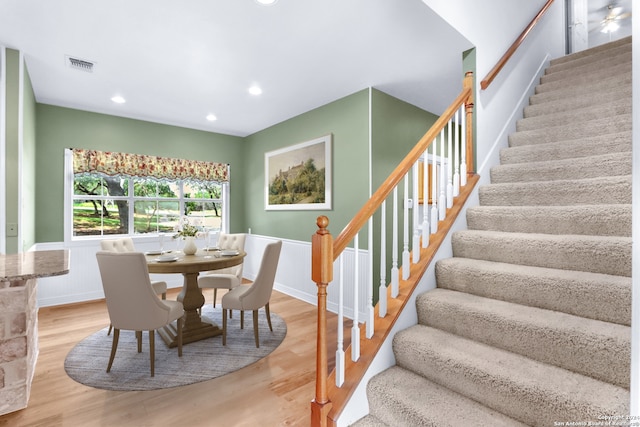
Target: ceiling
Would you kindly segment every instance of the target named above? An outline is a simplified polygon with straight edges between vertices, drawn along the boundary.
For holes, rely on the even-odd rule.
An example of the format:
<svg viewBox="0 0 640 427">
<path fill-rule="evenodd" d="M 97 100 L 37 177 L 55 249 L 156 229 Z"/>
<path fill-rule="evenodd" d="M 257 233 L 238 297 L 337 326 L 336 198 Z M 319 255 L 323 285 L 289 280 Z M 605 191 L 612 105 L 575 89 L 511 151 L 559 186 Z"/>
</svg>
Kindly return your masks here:
<svg viewBox="0 0 640 427">
<path fill-rule="evenodd" d="M 0 0 L 0 45 L 20 50 L 24 54 L 37 102 L 233 135 L 246 136 L 305 112 L 368 87 L 373 87 L 436 114 L 441 113 L 461 90 L 462 74 L 461 53 L 471 47 L 470 43 L 444 22 L 420 0 L 279 0 L 272 6 L 262 6 L 254 0 L 133 1 L 129 0 Z M 67 56 L 95 63 L 91 72 L 74 69 L 67 65 Z M 258 96 L 248 94 L 248 87 L 258 84 L 264 92 Z M 117 105 L 110 100 L 116 94 L 125 97 L 126 103 Z M 214 114 L 218 119 L 210 122 L 205 119 L 208 114 Z"/>
</svg>

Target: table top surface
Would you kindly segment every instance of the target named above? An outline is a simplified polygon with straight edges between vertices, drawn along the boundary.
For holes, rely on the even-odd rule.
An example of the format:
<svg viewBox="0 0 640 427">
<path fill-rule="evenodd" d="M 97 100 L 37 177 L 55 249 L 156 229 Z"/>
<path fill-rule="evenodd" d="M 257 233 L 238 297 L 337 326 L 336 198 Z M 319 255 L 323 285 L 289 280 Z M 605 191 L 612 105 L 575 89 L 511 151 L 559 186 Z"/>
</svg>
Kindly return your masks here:
<svg viewBox="0 0 640 427">
<path fill-rule="evenodd" d="M 200 249 L 193 255 L 186 255 L 181 252 L 174 252 L 166 253 L 162 256 L 175 256 L 177 260 L 169 262 L 161 262 L 160 255 L 154 254 L 146 254 L 149 273 L 196 273 L 202 271 L 215 270 L 230 267 L 242 263 L 246 253 L 241 250 L 238 255 L 230 256 L 224 256 L 218 251 L 208 251 Z"/>
<path fill-rule="evenodd" d="M 32 251 L 14 254 L 0 255 L 0 281 L 13 281 L 67 274 L 69 270 L 70 259 L 68 250 L 48 250 L 44 251 Z"/>
</svg>

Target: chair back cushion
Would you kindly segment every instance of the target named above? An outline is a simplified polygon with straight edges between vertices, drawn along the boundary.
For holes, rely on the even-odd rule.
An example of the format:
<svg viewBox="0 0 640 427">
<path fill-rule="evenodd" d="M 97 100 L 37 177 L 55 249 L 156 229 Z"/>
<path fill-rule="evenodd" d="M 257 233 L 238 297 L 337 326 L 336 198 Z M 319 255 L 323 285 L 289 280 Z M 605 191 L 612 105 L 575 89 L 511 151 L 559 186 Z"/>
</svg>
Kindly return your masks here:
<svg viewBox="0 0 640 427">
<path fill-rule="evenodd" d="M 115 328 L 129 330 L 154 330 L 168 322 L 170 307 L 163 303 L 156 295 L 151 286 L 146 259 L 143 253 L 137 252 L 121 252 L 99 251 L 96 255 L 109 314 L 112 324 Z"/>
<path fill-rule="evenodd" d="M 261 264 L 256 277 L 250 288 L 239 297 L 243 308 L 247 310 L 254 310 L 262 307 L 268 303 L 270 299 L 275 279 L 276 272 L 282 245 L 282 241 L 277 241 L 266 245 Z"/>
<path fill-rule="evenodd" d="M 246 234 L 242 233 L 228 234 L 220 233 L 218 240 L 218 247 L 221 249 L 236 249 L 244 252 Z M 239 281 L 242 281 L 243 267 L 243 263 L 238 264 L 238 265 L 222 269 L 220 269 L 210 272 L 213 274 L 230 274 L 236 276 Z"/>
<path fill-rule="evenodd" d="M 120 252 L 131 252 L 135 251 L 135 247 L 131 238 L 127 237 L 123 238 L 103 240 L 101 242 L 101 248 L 103 251 Z"/>
</svg>

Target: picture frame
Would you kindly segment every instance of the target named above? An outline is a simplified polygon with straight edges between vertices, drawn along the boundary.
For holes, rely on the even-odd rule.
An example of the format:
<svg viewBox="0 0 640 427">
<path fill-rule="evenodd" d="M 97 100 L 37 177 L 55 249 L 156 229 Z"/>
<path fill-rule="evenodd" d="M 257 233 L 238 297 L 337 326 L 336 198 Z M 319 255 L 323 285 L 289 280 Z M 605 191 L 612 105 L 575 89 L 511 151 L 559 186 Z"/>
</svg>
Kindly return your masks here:
<svg viewBox="0 0 640 427">
<path fill-rule="evenodd" d="M 265 153 L 265 210 L 328 210 L 332 208 L 332 134 L 324 136 Z"/>
</svg>

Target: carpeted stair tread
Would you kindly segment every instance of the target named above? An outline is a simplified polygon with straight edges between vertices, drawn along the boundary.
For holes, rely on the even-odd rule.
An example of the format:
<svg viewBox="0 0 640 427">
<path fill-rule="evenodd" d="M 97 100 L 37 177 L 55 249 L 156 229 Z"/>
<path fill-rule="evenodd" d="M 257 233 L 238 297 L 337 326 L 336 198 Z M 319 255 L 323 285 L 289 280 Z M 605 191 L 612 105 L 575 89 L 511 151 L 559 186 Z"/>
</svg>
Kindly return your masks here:
<svg viewBox="0 0 640 427">
<path fill-rule="evenodd" d="M 612 118 L 602 118 L 590 121 L 586 123 L 575 123 L 571 122 L 564 125 L 549 127 L 538 129 L 517 132 L 509 135 L 509 146 L 515 146 L 553 142 L 559 142 L 565 140 L 574 140 L 582 138 L 590 138 L 598 136 L 614 134 L 632 130 L 631 121 L 631 114 L 623 114 L 618 117 Z"/>
<path fill-rule="evenodd" d="M 585 96 L 596 95 L 608 91 L 614 91 L 622 87 L 630 87 L 632 82 L 632 78 L 631 74 L 622 74 L 624 75 L 611 76 L 603 78 L 599 81 L 589 85 L 588 90 L 581 86 L 561 87 L 563 88 L 553 91 L 548 91 L 539 93 L 535 93 L 529 97 L 529 104 L 534 105 L 562 99 L 569 99 L 578 96 Z"/>
<path fill-rule="evenodd" d="M 468 229 L 473 230 L 500 231 L 505 232 L 584 235 L 615 236 L 631 237 L 632 217 L 632 204 L 620 204 L 618 205 L 588 205 L 566 206 L 476 206 L 468 208 L 466 215 Z"/>
<path fill-rule="evenodd" d="M 436 264 L 436 274 L 438 287 L 523 305 L 562 312 L 582 317 L 630 326 L 631 322 L 631 277 L 595 273 L 519 265 L 457 257 L 439 260 Z"/>
<path fill-rule="evenodd" d="M 556 65 L 575 61 L 576 59 L 580 59 L 593 56 L 594 54 L 598 54 L 602 52 L 610 52 L 611 50 L 621 46 L 627 45 L 632 43 L 632 38 L 631 36 L 620 39 L 582 51 L 572 53 L 561 57 L 555 58 L 550 61 L 550 67 L 556 66 Z"/>
<path fill-rule="evenodd" d="M 591 52 L 591 54 L 572 59 L 572 60 L 554 64 L 555 59 L 550 62 L 553 64 L 545 69 L 545 75 L 547 75 L 562 71 L 576 67 L 580 67 L 585 64 L 596 62 L 600 63 L 601 60 L 619 56 L 626 53 L 629 54 L 632 52 L 632 42 L 628 42 L 615 46 L 609 46 L 606 50 L 602 50 L 598 52 Z M 606 62 L 601 64 L 606 66 Z M 628 60 L 631 61 L 630 57 Z"/>
<path fill-rule="evenodd" d="M 555 69 L 551 68 L 547 68 L 545 73 L 540 80 L 542 84 L 556 81 L 572 79 L 577 76 L 585 74 L 608 67 L 625 63 L 631 63 L 632 58 L 630 46 L 627 45 L 624 49 L 616 52 L 609 52 L 600 56 L 593 55 L 587 59 L 587 57 L 581 61 L 574 61 L 570 66 L 567 64 L 565 69 L 560 69 L 561 67 Z"/>
<path fill-rule="evenodd" d="M 352 427 L 392 427 L 387 424 L 382 422 L 376 417 L 372 415 L 367 415 L 349 426 Z"/>
<path fill-rule="evenodd" d="M 539 161 L 520 164 L 499 165 L 491 168 L 490 173 L 492 183 L 524 182 L 562 180 L 579 178 L 594 178 L 606 176 L 625 175 L 632 173 L 632 159 L 629 153 L 613 153 L 569 159 L 553 159 L 540 158 Z"/>
<path fill-rule="evenodd" d="M 546 83 L 542 83 L 536 86 L 535 93 L 542 93 L 552 91 L 561 90 L 572 87 L 581 87 L 588 91 L 589 85 L 598 84 L 601 80 L 612 77 L 617 77 L 624 78 L 630 74 L 632 70 L 632 66 L 631 62 L 605 67 L 589 73 L 576 75 L 573 79 L 556 81 Z"/>
<path fill-rule="evenodd" d="M 550 159 L 559 160 L 586 157 L 596 155 L 604 155 L 616 152 L 622 152 L 631 154 L 632 144 L 632 131 L 629 130 L 611 134 L 595 136 L 587 138 L 548 142 L 536 144 L 517 145 L 507 148 L 500 149 L 500 158 L 501 164 L 508 164 L 532 162 L 538 161 L 541 159 Z M 522 143 L 526 142 L 521 140 Z"/>
<path fill-rule="evenodd" d="M 623 114 L 630 114 L 632 110 L 629 96 L 624 98 L 608 102 L 604 102 L 580 108 L 576 107 L 568 111 L 519 119 L 516 124 L 517 131 L 523 131 L 549 127 L 563 126 L 567 123 L 581 123 L 596 119 L 614 117 Z"/>
<path fill-rule="evenodd" d="M 540 103 L 532 104 L 524 108 L 523 117 L 528 118 L 540 116 L 551 115 L 575 109 L 579 109 L 592 106 L 597 96 L 598 102 L 610 102 L 618 100 L 621 98 L 630 98 L 631 90 L 631 85 L 619 85 L 614 88 L 598 91 L 591 91 L 567 98 L 568 97 L 560 97 L 556 99 L 551 99 Z"/>
<path fill-rule="evenodd" d="M 461 426 L 488 427 L 524 427 L 525 425 L 476 402 L 400 367 L 394 366 L 373 377 L 368 384 L 369 407 L 376 420 L 380 421 L 389 426 L 400 427 L 430 426 L 435 427 L 457 427 Z M 359 427 L 368 426 L 355 423 Z M 375 426 L 379 424 L 369 424 Z"/>
<path fill-rule="evenodd" d="M 630 327 L 612 323 L 578 317 L 568 314 L 502 301 L 497 301 L 466 293 L 444 289 L 435 289 L 417 296 L 418 323 L 435 328 L 542 362 L 556 366 L 625 388 L 629 388 Z"/>
<path fill-rule="evenodd" d="M 411 371 L 508 416 L 530 425 L 551 426 L 560 420 L 589 420 L 598 421 L 601 416 L 628 413 L 629 392 L 623 388 L 553 366 L 532 360 L 526 357 L 478 343 L 434 328 L 418 324 L 395 334 L 393 344 L 397 366 Z"/>
<path fill-rule="evenodd" d="M 580 179 L 515 183 L 507 183 L 484 185 L 479 188 L 479 199 L 481 205 L 501 206 L 512 206 L 535 205 L 546 206 L 592 204 L 631 204 L 631 174 L 623 176 L 612 176 Z"/>
<path fill-rule="evenodd" d="M 458 257 L 531 266 L 616 275 L 630 277 L 632 260 L 631 251 L 631 237 L 603 236 L 561 235 L 522 233 L 511 233 L 477 230 L 463 230 L 452 233 L 453 256 Z"/>
</svg>

